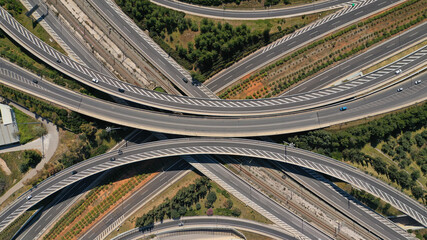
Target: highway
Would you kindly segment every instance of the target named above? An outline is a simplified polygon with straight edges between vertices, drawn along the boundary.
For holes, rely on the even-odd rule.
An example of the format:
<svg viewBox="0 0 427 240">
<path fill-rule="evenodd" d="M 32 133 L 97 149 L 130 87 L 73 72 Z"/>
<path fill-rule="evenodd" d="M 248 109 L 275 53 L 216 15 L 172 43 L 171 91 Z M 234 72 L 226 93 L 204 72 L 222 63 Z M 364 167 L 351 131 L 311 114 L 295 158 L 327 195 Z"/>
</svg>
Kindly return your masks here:
<svg viewBox="0 0 427 240">
<path fill-rule="evenodd" d="M 123 215 L 127 213 L 134 212 L 157 195 L 164 189 L 180 179 L 192 167 L 184 161 L 178 161 L 172 166 L 168 168 L 161 172 L 151 180 L 145 184 L 142 188 L 138 189 L 133 195 L 128 198 L 123 200 L 120 204 L 120 206 L 114 209 L 101 219 L 97 221 L 98 222 L 79 238 L 81 239 L 87 239 L 89 240 L 102 239 L 105 237 L 104 235 L 100 236 L 106 229 L 111 228 L 114 222 L 120 219 Z"/>
<path fill-rule="evenodd" d="M 396 1 L 388 0 L 368 0 L 346 9 L 341 10 L 310 25 L 290 35 L 284 37 L 252 54 L 244 59 L 234 64 L 227 69 L 222 71 L 207 81 L 206 85 L 212 92 L 216 93 L 253 71 L 269 64 L 283 56 L 287 53 L 324 36 L 329 33 L 364 18 L 365 17 L 375 13 L 386 7 L 390 7 L 397 3 Z"/>
<path fill-rule="evenodd" d="M 315 92 L 279 98 L 256 100 L 237 100 L 231 101 L 200 99 L 167 95 L 143 89 L 121 82 L 80 65 L 57 52 L 39 40 L 17 23 L 11 16 L 1 9 L 1 25 L 2 29 L 18 42 L 22 44 L 28 50 L 48 63 L 55 68 L 90 86 L 119 97 L 153 107 L 174 111 L 205 115 L 228 116 L 240 116 L 273 114 L 293 111 L 311 108 L 346 99 L 357 94 L 371 90 L 372 88 L 392 75 L 395 68 L 388 69 L 387 74 L 378 74 L 379 77 L 372 81 L 373 78 L 363 78 L 331 88 L 326 91 L 322 90 Z M 268 51 L 275 52 L 284 45 L 288 46 L 288 44 L 280 44 Z M 96 84 L 92 82 L 92 78 L 99 79 L 100 83 Z M 346 16 L 365 7 L 363 7 L 343 15 Z M 125 93 L 119 93 L 118 88 L 125 90 Z M 417 60 L 408 65 L 416 65 Z M 61 63 L 56 62 L 57 59 L 61 59 Z M 420 29 L 423 34 L 427 32 Z M 302 36 L 306 33 L 296 36 L 298 37 Z M 330 25 L 328 24 L 323 24 L 319 26 Z M 418 59 L 419 63 L 423 61 Z"/>
<path fill-rule="evenodd" d="M 155 232 L 159 233 L 190 229 L 210 227 L 214 229 L 233 228 L 256 233 L 278 239 L 297 239 L 290 236 L 279 228 L 269 225 L 253 221 L 229 217 L 213 216 L 211 217 L 201 216 L 199 217 L 183 217 L 180 221 L 172 220 L 166 220 L 162 223 L 155 223 L 152 229 L 148 230 L 140 229 L 132 229 L 112 239 L 117 240 L 123 240 L 138 239 L 146 235 L 149 235 Z M 183 222 L 184 226 L 180 227 L 178 226 L 179 222 Z"/>
<path fill-rule="evenodd" d="M 285 92 L 281 95 L 294 95 L 323 88 L 349 75 L 360 72 L 362 68 L 366 67 L 386 57 L 394 54 L 400 51 L 404 48 L 418 42 L 426 39 L 427 35 L 427 23 L 425 22 L 416 27 L 410 29 L 377 46 L 370 48 L 365 52 L 355 56 L 313 77 L 306 80 Z"/>
<path fill-rule="evenodd" d="M 350 196 L 337 191 L 336 186 L 332 187 L 333 183 L 329 182 L 325 179 L 314 177 L 301 168 L 296 166 L 277 162 L 273 162 L 279 169 L 283 169 L 284 173 L 289 175 L 303 186 L 342 214 L 345 215 L 359 225 L 383 239 L 407 239 L 408 235 L 406 231 L 397 226 L 389 220 L 373 211 L 373 210 L 366 207 Z"/>
<path fill-rule="evenodd" d="M 322 1 L 314 3 L 297 6 L 278 8 L 273 8 L 266 10 L 233 10 L 200 6 L 179 1 L 159 0 L 151 0 L 151 2 L 161 6 L 194 15 L 205 17 L 221 19 L 242 20 L 256 20 L 260 19 L 283 18 L 307 14 L 342 7 L 346 2 L 349 6 L 353 2 L 358 2 L 356 1 L 351 1 L 345 2 L 338 0 L 334 0 Z"/>
<path fill-rule="evenodd" d="M 100 172 L 120 166 L 135 162 L 174 156 L 209 154 L 230 155 L 247 156 L 289 163 L 317 171 L 347 182 L 358 188 L 377 196 L 413 218 L 427 227 L 427 213 L 426 208 L 403 193 L 359 170 L 344 163 L 325 156 L 295 148 L 287 147 L 281 144 L 269 143 L 254 140 L 213 138 L 183 138 L 181 139 L 165 140 L 136 145 L 123 149 L 123 154 L 118 156 L 116 152 L 103 154 L 76 164 L 47 179 L 20 197 L 0 214 L 0 230 L 4 229 L 9 223 L 28 209 L 46 197 L 78 181 Z M 29 200 L 25 199 L 29 193 L 33 197 Z M 116 157 L 116 161 L 109 161 L 112 156 Z M 71 173 L 76 170 L 76 174 Z"/>
<path fill-rule="evenodd" d="M 76 93 L 45 81 L 39 80 L 38 84 L 31 82 L 36 76 L 4 61 L 0 61 L 0 82 L 6 85 L 65 107 L 71 110 L 106 121 L 135 128 L 167 133 L 196 136 L 231 137 L 274 135 L 316 129 L 354 120 L 376 115 L 427 100 L 427 82 L 425 78 L 427 72 L 418 77 L 360 99 L 309 111 L 288 115 L 276 115 L 268 117 L 238 118 L 223 118 L 192 116 L 164 113 L 134 108 L 117 104 Z M 418 86 L 414 84 L 415 79 L 424 79 Z M 347 106 L 348 111 L 339 111 L 339 106 Z M 395 90 L 400 86 L 404 89 L 401 93 Z"/>
<path fill-rule="evenodd" d="M 163 74 L 172 82 L 185 93 L 190 96 L 201 98 L 209 98 L 204 91 L 197 86 L 192 84 L 191 75 L 184 69 L 162 49 L 127 16 L 122 12 L 118 8 L 113 1 L 109 0 L 101 1 L 93 1 L 91 0 L 87 2 L 98 12 L 101 13 L 102 17 L 125 39 L 141 54 L 145 57 Z M 184 82 L 182 78 L 186 78 L 189 82 Z"/>
</svg>

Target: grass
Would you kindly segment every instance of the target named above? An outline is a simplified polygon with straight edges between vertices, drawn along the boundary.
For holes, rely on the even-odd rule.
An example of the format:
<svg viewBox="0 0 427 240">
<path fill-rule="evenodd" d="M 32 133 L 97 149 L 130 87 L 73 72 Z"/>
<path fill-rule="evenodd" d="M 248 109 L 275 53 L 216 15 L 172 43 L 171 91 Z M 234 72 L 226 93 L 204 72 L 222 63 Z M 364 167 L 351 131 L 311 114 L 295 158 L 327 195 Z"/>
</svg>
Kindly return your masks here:
<svg viewBox="0 0 427 240">
<path fill-rule="evenodd" d="M 32 211 L 27 211 L 10 224 L 8 227 L 1 232 L 0 233 L 0 239 L 4 240 L 8 240 L 12 239 L 13 236 L 28 219 L 33 215 L 36 210 L 30 210 Z"/>
<path fill-rule="evenodd" d="M 223 23 L 228 23 L 234 27 L 244 24 L 252 31 L 258 30 L 262 31 L 267 28 L 271 28 L 270 35 L 279 32 L 278 27 L 281 27 L 283 29 L 296 25 L 303 24 L 308 24 L 316 20 L 332 13 L 337 10 L 330 10 L 319 13 L 302 16 L 293 17 L 284 19 L 277 19 L 255 20 L 231 20 L 211 19 L 215 25 L 218 23 L 225 24 Z M 200 34 L 200 28 L 198 32 L 194 32 L 189 29 L 183 32 L 182 34 L 178 32 L 174 32 L 170 35 L 166 34 L 164 40 L 171 48 L 175 49 L 175 46 L 181 44 L 184 48 L 188 49 L 188 42 L 194 42 L 195 37 Z M 186 14 L 185 18 L 188 18 L 196 22 L 199 27 L 203 18 L 198 16 Z"/>
<path fill-rule="evenodd" d="M 31 17 L 27 17 L 25 14 L 27 11 L 25 7 L 17 0 L 13 0 L 16 4 L 20 4 L 24 10 L 23 10 L 21 14 L 16 14 L 15 13 L 14 18 L 27 29 L 46 43 L 57 50 L 66 55 L 68 54 L 61 48 L 59 44 L 55 42 L 46 30 Z"/>
<path fill-rule="evenodd" d="M 371 66 L 361 71 L 365 75 L 374 71 L 391 63 L 396 61 L 401 58 L 411 53 L 416 51 L 421 48 L 427 45 L 427 40 L 425 40 L 418 44 L 398 53 L 393 56 Z"/>
<path fill-rule="evenodd" d="M 247 240 L 273 240 L 273 238 L 272 238 L 255 233 L 247 231 L 241 230 L 237 230 L 240 232 L 245 236 Z"/>
<path fill-rule="evenodd" d="M 379 209 L 374 211 L 384 216 L 394 216 L 401 215 L 402 213 L 397 209 L 392 206 L 390 206 L 390 207 L 387 211 L 388 214 L 386 215 L 382 212 L 380 210 L 385 206 L 386 202 L 382 200 L 380 200 L 380 203 L 378 208 Z M 354 188 L 349 184 L 335 179 L 333 182 L 335 184 L 340 188 L 347 192 L 347 193 L 351 194 L 351 190 Z"/>
<path fill-rule="evenodd" d="M 332 67 L 351 56 L 364 52 L 369 47 L 400 33 L 394 31 L 402 31 L 413 25 L 422 23 L 424 18 L 423 5 L 425 2 L 420 0 L 415 2 L 411 1 L 407 5 L 404 3 L 392 9 L 397 9 L 390 12 L 384 12 L 385 15 L 377 14 L 380 18 L 371 17 L 353 25 L 339 30 L 315 42 L 308 44 L 261 69 L 249 74 L 219 93 L 220 98 L 226 99 L 265 98 L 274 97 L 281 94 L 289 88 Z"/>
<path fill-rule="evenodd" d="M 161 87 L 157 87 L 153 90 L 161 93 L 166 93 L 166 91 Z"/>
<path fill-rule="evenodd" d="M 0 181 L 1 181 L 0 185 L 3 184 L 1 193 L 0 194 L 1 195 L 5 192 L 17 182 L 21 180 L 24 174 L 20 172 L 20 165 L 25 162 L 24 155 L 24 151 L 17 151 L 13 152 L 3 153 L 0 154 L 0 158 L 4 160 L 6 163 L 11 172 L 10 176 L 6 174 L 3 170 L 0 170 Z"/>
<path fill-rule="evenodd" d="M 16 108 L 12 106 L 13 109 L 15 113 L 16 119 L 16 120 L 18 124 L 20 139 L 20 143 L 23 144 L 27 143 L 39 137 L 39 133 L 41 132 L 45 132 L 47 131 L 45 127 L 39 122 L 35 119 L 27 115 L 21 111 Z M 23 124 L 26 123 L 36 123 L 36 122 L 41 124 Z"/>
<path fill-rule="evenodd" d="M 110 239 L 118 235 L 131 229 L 135 228 L 135 224 L 136 218 L 141 216 L 149 211 L 153 208 L 159 205 L 167 198 L 172 199 L 180 188 L 186 187 L 193 183 L 196 179 L 202 176 L 197 172 L 192 171 L 187 174 L 181 179 L 170 186 L 164 191 L 157 196 L 148 203 L 143 206 L 125 221 L 122 225 L 118 231 L 115 231 L 108 235 L 106 239 Z M 241 202 L 236 198 L 230 194 L 230 198 L 233 202 L 233 207 L 238 207 L 242 212 L 239 218 L 243 218 L 258 221 L 264 223 L 271 223 L 270 221 Z M 214 205 L 214 210 L 221 208 L 225 198 L 222 194 L 217 192 L 217 190 L 222 191 L 224 190 L 215 183 L 216 182 L 212 182 L 212 190 L 210 191 L 215 191 L 217 194 L 217 199 Z M 191 206 L 196 214 L 194 215 L 199 215 L 206 216 L 206 209 L 204 205 L 205 198 L 199 202 L 202 207 L 200 210 L 196 210 L 195 203 Z M 215 211 L 213 215 L 216 215 Z"/>
</svg>

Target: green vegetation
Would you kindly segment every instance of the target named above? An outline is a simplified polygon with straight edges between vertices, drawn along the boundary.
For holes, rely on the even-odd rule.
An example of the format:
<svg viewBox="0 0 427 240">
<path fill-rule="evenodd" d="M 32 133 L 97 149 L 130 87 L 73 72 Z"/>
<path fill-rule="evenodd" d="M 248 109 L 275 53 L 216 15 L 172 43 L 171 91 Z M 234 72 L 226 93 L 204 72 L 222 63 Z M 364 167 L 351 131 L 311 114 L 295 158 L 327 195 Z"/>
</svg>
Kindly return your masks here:
<svg viewBox="0 0 427 240">
<path fill-rule="evenodd" d="M 189 3 L 194 4 L 206 6 L 220 6 L 220 5 L 233 3 L 237 5 L 241 5 L 239 4 L 244 1 L 249 1 L 247 0 L 180 0 L 180 1 Z M 273 6 L 278 4 L 282 2 L 282 3 L 286 5 L 291 4 L 291 0 L 265 0 L 263 5 L 267 7 L 268 6 Z"/>
<path fill-rule="evenodd" d="M 404 111 L 388 115 L 379 119 L 343 130 L 335 131 L 319 130 L 306 133 L 297 134 L 287 137 L 285 141 L 295 143 L 297 147 L 305 149 L 329 156 L 339 160 L 344 160 L 364 169 L 368 166 L 372 166 L 375 172 L 375 177 L 384 176 L 383 179 L 396 184 L 400 186 L 402 190 L 407 190 L 411 189 L 412 195 L 415 199 L 425 201 L 426 197 L 424 189 L 425 181 L 422 187 L 417 183 L 422 173 L 424 178 L 427 170 L 427 131 L 423 130 L 419 133 L 414 134 L 415 131 L 426 128 L 427 120 L 427 102 L 422 105 L 410 108 Z M 366 154 L 360 150 L 368 144 L 374 146 L 378 146 L 384 141 L 381 150 L 392 157 L 397 164 L 391 164 L 379 157 Z"/>
<path fill-rule="evenodd" d="M 40 162 L 41 158 L 40 153 L 33 150 L 24 150 L 26 151 L 21 151 L 4 153 L 0 154 L 0 158 L 3 159 L 9 169 L 10 169 L 11 173 L 9 176 L 4 171 L 0 170 L 0 196 L 5 192 L 11 187 L 18 181 L 22 179 L 23 175 L 30 167 L 34 167 Z"/>
<path fill-rule="evenodd" d="M 305 25 L 306 21 L 287 27 L 278 27 L 277 31 L 268 28 L 252 30 L 245 24 L 234 26 L 228 23 L 215 22 L 207 19 L 202 19 L 199 23 L 191 18 L 186 18 L 184 13 L 171 10 L 153 4 L 147 0 L 116 0 L 117 4 L 136 22 L 138 26 L 144 30 L 148 30 L 152 38 L 167 52 L 184 67 L 190 70 L 200 71 L 201 81 L 233 63 L 236 60 L 240 59 L 263 46 Z M 195 35 L 194 40 L 187 43 L 187 45 L 176 44 L 174 49 L 164 41 L 169 41 L 173 42 L 173 32 L 185 33 L 191 35 Z"/>
<path fill-rule="evenodd" d="M 204 176 L 195 180 L 194 183 L 186 187 L 182 187 L 175 195 L 172 199 L 167 198 L 159 205 L 142 216 L 137 218 L 135 224 L 136 227 L 145 227 L 150 226 L 157 221 L 163 221 L 164 218 L 178 219 L 182 216 L 192 216 L 205 214 L 211 216 L 215 214 L 218 215 L 232 216 L 239 217 L 243 212 L 237 207 L 232 208 L 234 204 L 229 193 L 212 183 L 207 177 Z M 225 199 L 223 203 L 218 203 L 219 197 L 217 194 L 221 194 Z"/>
<path fill-rule="evenodd" d="M 395 216 L 399 214 L 400 212 L 392 207 L 389 203 L 386 203 L 379 198 L 376 197 L 371 194 L 366 192 L 363 190 L 359 190 L 352 188 L 352 191 L 349 193 L 352 195 L 357 199 L 375 211 L 385 216 Z"/>
<path fill-rule="evenodd" d="M 0 233 L 0 239 L 5 240 L 11 240 L 14 235 L 29 218 L 34 214 L 35 210 L 30 210 L 32 211 L 27 211 L 25 212 L 14 221 L 2 231 Z"/>
<path fill-rule="evenodd" d="M 33 140 L 40 137 L 41 136 L 46 134 L 47 132 L 46 128 L 39 122 L 39 124 L 31 124 L 37 122 L 37 120 L 27 115 L 21 111 L 20 111 L 16 108 L 12 106 L 13 109 L 15 113 L 17 123 L 18 123 L 19 130 L 20 144 L 24 144 Z"/>
<path fill-rule="evenodd" d="M 134 168 L 124 167 L 115 171 L 102 181 L 100 185 L 89 192 L 87 196 L 75 205 L 60 219 L 44 238 L 45 239 L 72 239 L 79 236 L 86 227 L 92 225 L 104 214 L 109 211 L 121 200 L 132 192 L 154 172 L 158 170 L 166 162 L 160 162 L 150 163 L 145 162 L 141 163 L 133 164 Z M 131 172 L 138 168 L 140 172 L 128 178 L 129 168 Z M 128 168 L 127 173 L 123 174 L 126 168 Z"/>
<path fill-rule="evenodd" d="M 345 28 L 322 39 L 316 41 L 294 52 L 287 55 L 283 58 L 253 74 L 249 77 L 241 80 L 226 90 L 220 93 L 219 97 L 225 99 L 237 99 L 242 98 L 253 99 L 274 97 L 280 94 L 286 89 L 295 84 L 339 62 L 365 50 L 375 44 L 391 37 L 415 25 L 424 21 L 427 16 L 427 12 L 422 7 L 425 2 L 422 0 L 410 0 L 391 9 L 368 19 Z"/>
<path fill-rule="evenodd" d="M 35 168 L 37 164 L 41 161 L 42 157 L 40 153 L 36 151 L 32 150 L 25 150 L 23 156 L 24 160 L 21 164 L 19 168 L 21 172 L 22 173 L 23 173 L 27 172 L 29 168 Z"/>
<path fill-rule="evenodd" d="M 19 23 L 46 43 L 57 50 L 65 54 L 67 53 L 55 42 L 51 38 L 44 28 L 31 18 L 25 15 L 26 9 L 19 0 L 0 0 L 0 5 L 14 17 Z"/>
<path fill-rule="evenodd" d="M 166 92 L 162 87 L 157 87 L 153 90 L 155 91 L 163 93 L 167 93 Z"/>
</svg>

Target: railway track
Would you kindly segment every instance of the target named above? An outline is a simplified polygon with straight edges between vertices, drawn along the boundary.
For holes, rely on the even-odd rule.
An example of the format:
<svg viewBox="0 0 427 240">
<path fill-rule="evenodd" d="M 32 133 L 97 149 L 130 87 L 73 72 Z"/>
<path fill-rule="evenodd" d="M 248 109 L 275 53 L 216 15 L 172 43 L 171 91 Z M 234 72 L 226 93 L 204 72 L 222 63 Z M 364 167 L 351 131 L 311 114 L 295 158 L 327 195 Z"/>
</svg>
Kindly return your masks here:
<svg viewBox="0 0 427 240">
<path fill-rule="evenodd" d="M 235 170 L 244 174 L 260 187 L 266 193 L 270 196 L 273 195 L 276 201 L 283 206 L 292 208 L 296 213 L 304 218 L 309 222 L 313 223 L 320 228 L 324 230 L 326 234 L 336 239 L 348 239 L 349 236 L 341 232 L 337 232 L 336 228 L 320 220 L 311 213 L 296 203 L 290 200 L 282 194 L 248 171 L 245 167 L 241 167 L 240 163 L 244 162 L 243 158 L 234 159 L 232 158 L 227 158 L 234 162 L 229 165 Z M 378 239 L 376 237 L 366 231 L 366 229 L 352 221 L 350 222 L 348 218 L 344 217 L 339 213 L 328 208 L 322 208 L 322 211 L 333 216 L 348 227 L 353 226 L 354 231 L 366 239 Z M 268 175 L 287 187 L 295 189 L 304 186 L 290 183 L 289 181 L 285 181 L 278 173 L 270 169 L 274 167 L 263 164 L 265 168 L 262 170 Z M 319 199 L 315 198 L 310 194 L 300 191 L 299 193 L 302 198 L 312 203 L 320 203 Z"/>
</svg>

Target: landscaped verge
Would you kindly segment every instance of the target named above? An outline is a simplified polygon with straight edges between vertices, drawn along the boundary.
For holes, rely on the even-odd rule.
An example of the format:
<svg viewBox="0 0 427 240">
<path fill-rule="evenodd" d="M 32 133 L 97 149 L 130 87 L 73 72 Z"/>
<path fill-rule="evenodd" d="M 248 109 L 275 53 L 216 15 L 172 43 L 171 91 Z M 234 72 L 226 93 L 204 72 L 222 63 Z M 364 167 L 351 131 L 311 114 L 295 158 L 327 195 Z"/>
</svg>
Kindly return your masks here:
<svg viewBox="0 0 427 240">
<path fill-rule="evenodd" d="M 425 8 L 426 0 L 410 0 L 382 13 L 376 15 L 367 19 L 338 31 L 284 56 L 282 59 L 246 77 L 219 93 L 219 97 L 223 99 L 251 99 L 268 98 L 278 96 L 290 87 L 310 77 L 327 69 L 348 58 L 364 51 L 368 48 L 393 36 L 413 26 L 423 22 L 427 16 Z"/>
</svg>

